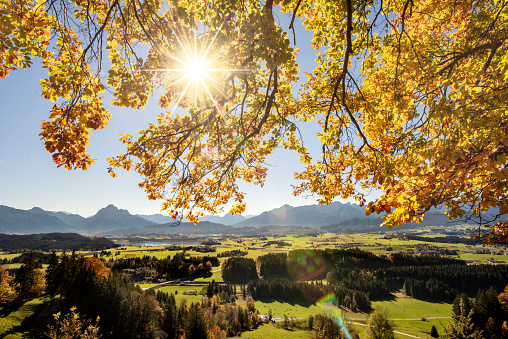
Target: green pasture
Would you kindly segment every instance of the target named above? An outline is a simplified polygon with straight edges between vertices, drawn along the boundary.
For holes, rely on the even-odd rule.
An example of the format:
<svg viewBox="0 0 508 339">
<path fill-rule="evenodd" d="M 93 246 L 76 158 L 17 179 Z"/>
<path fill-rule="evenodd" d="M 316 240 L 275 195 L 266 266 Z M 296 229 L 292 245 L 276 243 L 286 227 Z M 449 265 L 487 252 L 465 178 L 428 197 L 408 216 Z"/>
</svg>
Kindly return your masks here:
<svg viewBox="0 0 508 339">
<path fill-rule="evenodd" d="M 273 318 L 283 318 L 285 314 L 289 318 L 306 318 L 310 315 L 313 315 L 324 312 L 322 308 L 314 302 L 305 300 L 291 302 L 287 302 L 279 300 L 271 299 L 263 299 L 259 300 L 255 300 L 255 307 L 261 315 L 269 316 L 268 315 L 271 308 Z M 239 304 L 242 305 L 241 301 Z"/>
<path fill-rule="evenodd" d="M 192 282 L 210 282 L 213 280 L 215 280 L 217 282 L 223 282 L 222 274 L 221 273 L 220 266 L 218 267 L 214 267 L 212 268 L 212 272 L 213 272 L 211 276 L 204 277 L 200 277 L 192 279 L 187 280 L 185 281 Z"/>
<path fill-rule="evenodd" d="M 444 333 L 444 327 L 451 321 L 452 307 L 451 303 L 435 302 L 421 300 L 410 298 L 393 298 L 395 299 L 372 301 L 372 308 L 378 309 L 386 315 L 394 327 L 395 331 L 413 335 L 424 338 L 428 338 L 433 324 L 440 334 Z M 345 321 L 360 323 L 365 323 L 368 313 L 348 312 L 344 312 Z M 354 325 L 355 329 L 362 333 L 365 331 L 365 326 L 358 325 Z M 394 338 L 408 338 L 405 336 L 396 334 Z M 440 317 L 440 319 L 431 319 L 436 317 Z"/>
<path fill-rule="evenodd" d="M 485 264 L 488 260 L 493 259 L 497 261 L 502 261 L 506 263 L 508 263 L 508 255 L 488 254 L 465 253 L 464 253 L 460 253 L 459 255 L 460 259 L 465 260 L 479 261 Z"/>
<path fill-rule="evenodd" d="M 10 260 L 14 258 L 19 256 L 21 254 L 19 253 L 15 253 L 11 254 L 7 253 L 1 253 L 0 256 L 0 260 L 6 259 Z"/>
<path fill-rule="evenodd" d="M 22 264 L 20 263 L 16 263 L 12 264 L 8 264 L 0 265 L 5 269 L 18 269 L 20 268 Z"/>
<path fill-rule="evenodd" d="M 183 299 L 185 299 L 188 306 L 192 303 L 201 303 L 203 297 L 200 293 L 202 286 L 165 286 L 158 289 L 158 291 L 167 293 L 174 294 L 177 304 L 180 304 Z M 197 295 L 184 295 L 184 292 L 188 292 L 190 291 L 197 291 Z"/>
<path fill-rule="evenodd" d="M 372 301 L 372 307 L 387 313 L 389 319 L 412 319 L 436 317 L 450 317 L 452 313 L 452 303 L 428 301 L 410 298 L 397 298 L 389 300 Z"/>
<path fill-rule="evenodd" d="M 394 326 L 394 330 L 404 333 L 415 335 L 419 337 L 426 338 L 430 338 L 430 332 L 433 325 L 435 326 L 439 333 L 440 337 L 444 337 L 445 332 L 445 328 L 449 323 L 451 319 L 429 319 L 431 320 L 419 321 L 393 321 L 392 323 Z M 409 337 L 396 334 L 396 338 L 407 338 Z"/>
<path fill-rule="evenodd" d="M 313 337 L 311 333 L 305 330 L 291 329 L 287 330 L 279 328 L 272 324 L 261 324 L 258 328 L 250 331 L 243 332 L 240 337 L 242 338 L 261 339 L 271 338 L 284 339 L 308 339 Z"/>
</svg>

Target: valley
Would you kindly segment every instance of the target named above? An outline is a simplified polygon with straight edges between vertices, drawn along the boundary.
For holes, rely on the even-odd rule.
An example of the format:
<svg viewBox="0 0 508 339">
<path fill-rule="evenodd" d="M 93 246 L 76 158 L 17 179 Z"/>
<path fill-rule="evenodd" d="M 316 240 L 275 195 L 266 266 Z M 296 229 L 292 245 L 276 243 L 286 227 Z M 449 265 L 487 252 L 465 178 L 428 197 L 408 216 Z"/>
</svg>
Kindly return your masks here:
<svg viewBox="0 0 508 339">
<path fill-rule="evenodd" d="M 252 236 L 232 235 L 135 235 L 111 237 L 112 242 L 123 245 L 99 251 L 77 251 L 77 255 L 86 258 L 97 258 L 107 267 L 118 270 L 149 294 L 166 293 L 174 296 L 176 305 L 203 304 L 207 296 L 207 286 L 214 283 L 235 288 L 227 301 L 246 309 L 248 296 L 253 295 L 256 312 L 261 320 L 269 316 L 277 323 L 260 323 L 246 331 L 242 331 L 242 337 L 259 338 L 271 335 L 310 338 L 317 333 L 304 326 L 309 317 L 326 312 L 327 307 L 334 305 L 333 314 L 351 327 L 359 337 L 363 339 L 369 313 L 375 309 L 381 310 L 393 326 L 396 338 L 428 338 L 433 325 L 442 333 L 452 322 L 454 294 L 443 299 L 436 295 L 425 298 L 408 295 L 407 278 L 382 278 L 381 271 L 392 272 L 395 267 L 405 268 L 404 260 L 417 266 L 420 259 L 429 258 L 427 269 L 460 264 L 464 268 L 491 267 L 501 280 L 486 281 L 480 274 L 477 281 L 465 279 L 472 286 L 481 286 L 485 292 L 492 283 L 500 293 L 508 282 L 508 272 L 504 273 L 508 259 L 506 246 L 469 243 L 467 237 L 459 237 L 463 242 L 437 242 L 451 239 L 468 231 L 465 226 L 446 227 L 424 227 L 417 230 L 392 232 L 336 234 L 332 233 L 296 234 L 281 234 Z M 298 282 L 294 287 L 298 291 L 306 284 L 319 286 L 321 292 L 295 293 L 290 297 L 281 295 L 263 298 L 258 287 L 255 295 L 246 282 L 225 281 L 223 274 L 224 262 L 241 258 L 257 263 L 256 270 L 261 282 L 281 277 Z M 320 273 L 313 275 L 306 274 L 303 279 L 292 273 L 269 276 L 265 268 L 263 277 L 263 258 L 278 255 L 287 256 L 287 260 L 304 252 L 305 269 L 313 268 Z M 217 263 L 210 267 L 209 273 L 193 275 L 185 272 L 180 276 L 174 271 L 157 271 L 157 263 L 172 258 L 190 259 L 216 257 Z M 357 288 L 347 282 L 352 271 L 372 276 L 364 281 L 378 281 L 382 284 L 367 292 L 370 305 L 366 308 L 348 305 L 347 295 Z M 316 296 L 327 294 L 323 291 L 331 290 L 339 297 L 341 288 L 345 288 L 346 299 L 324 302 Z M 2 269 L 13 270 L 20 268 L 21 263 L 9 263 L 16 255 L 5 253 L 0 256 L 4 263 Z M 452 291 L 465 292 L 473 298 L 476 294 L 476 287 L 458 291 L 453 284 L 448 287 Z M 331 272 L 335 269 L 341 278 L 336 279 Z M 173 272 L 174 278 L 170 278 L 163 272 Z M 41 267 L 46 271 L 49 265 L 45 263 Z M 442 276 L 442 283 L 446 283 L 448 278 Z M 163 283 L 169 280 L 173 281 L 169 285 Z M 325 260 L 318 265 L 318 260 Z"/>
</svg>

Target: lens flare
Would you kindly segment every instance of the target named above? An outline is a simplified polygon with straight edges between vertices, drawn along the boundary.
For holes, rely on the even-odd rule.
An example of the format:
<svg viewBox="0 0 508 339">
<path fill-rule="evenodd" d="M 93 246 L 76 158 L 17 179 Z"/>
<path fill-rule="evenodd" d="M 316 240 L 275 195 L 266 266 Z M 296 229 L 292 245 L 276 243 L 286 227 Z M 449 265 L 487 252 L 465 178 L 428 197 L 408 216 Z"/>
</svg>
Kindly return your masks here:
<svg viewBox="0 0 508 339">
<path fill-rule="evenodd" d="M 324 272 L 328 271 L 330 265 L 320 252 L 310 249 L 308 250 L 293 251 L 290 257 L 288 255 L 288 272 L 293 280 L 301 282 L 321 278 L 323 278 Z"/>
<path fill-rule="evenodd" d="M 333 292 L 324 296 L 316 302 L 323 309 L 323 313 L 333 321 L 343 333 L 346 338 L 352 339 L 347 327 L 340 314 L 338 302 L 336 298 Z"/>
</svg>

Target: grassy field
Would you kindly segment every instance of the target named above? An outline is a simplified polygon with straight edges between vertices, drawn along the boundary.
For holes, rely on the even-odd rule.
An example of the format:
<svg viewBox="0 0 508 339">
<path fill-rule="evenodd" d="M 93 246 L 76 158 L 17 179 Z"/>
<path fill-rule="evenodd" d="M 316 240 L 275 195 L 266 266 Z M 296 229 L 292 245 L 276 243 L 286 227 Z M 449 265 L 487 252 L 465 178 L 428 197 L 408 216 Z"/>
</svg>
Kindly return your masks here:
<svg viewBox="0 0 508 339">
<path fill-rule="evenodd" d="M 167 293 L 174 294 L 177 304 L 181 303 L 184 298 L 189 306 L 192 303 L 197 303 L 202 301 L 203 295 L 199 294 L 202 288 L 199 286 L 165 286 L 158 289 L 160 291 Z M 192 295 L 184 294 L 184 292 L 189 292 L 189 291 L 193 292 L 197 292 L 197 295 Z"/>
<path fill-rule="evenodd" d="M 419 318 L 442 317 L 450 317 L 452 312 L 452 303 L 447 303 L 421 300 L 410 298 L 396 298 L 391 300 L 375 301 L 371 302 L 374 309 L 378 309 L 387 313 L 389 318 L 396 319 L 414 319 Z"/>
<path fill-rule="evenodd" d="M 240 337 L 242 338 L 261 339 L 271 338 L 284 339 L 307 339 L 313 337 L 311 333 L 307 331 L 290 329 L 290 330 L 281 329 L 272 324 L 261 324 L 257 329 L 249 331 L 243 332 Z"/>
<path fill-rule="evenodd" d="M 303 300 L 296 302 L 292 302 L 290 303 L 277 300 L 270 299 L 270 300 L 255 300 L 255 306 L 259 313 L 260 314 L 268 316 L 270 309 L 272 312 L 272 317 L 277 318 L 283 318 L 285 314 L 289 318 L 306 318 L 310 315 L 314 315 L 323 312 L 322 308 L 317 304 L 310 301 Z"/>
</svg>

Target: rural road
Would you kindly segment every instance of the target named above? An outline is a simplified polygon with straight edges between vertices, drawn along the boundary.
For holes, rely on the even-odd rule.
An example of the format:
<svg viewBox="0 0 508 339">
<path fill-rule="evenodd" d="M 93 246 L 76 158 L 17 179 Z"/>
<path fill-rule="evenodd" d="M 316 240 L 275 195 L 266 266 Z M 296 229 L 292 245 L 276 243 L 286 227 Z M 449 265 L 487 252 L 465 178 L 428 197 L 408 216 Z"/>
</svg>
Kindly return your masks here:
<svg viewBox="0 0 508 339">
<path fill-rule="evenodd" d="M 394 333 L 405 336 L 413 338 L 420 338 L 425 339 L 422 337 L 420 337 L 405 333 L 404 333 L 397 331 L 393 331 Z M 366 324 L 354 322 L 348 321 L 345 322 L 347 323 L 362 326 L 367 326 Z M 405 320 L 410 320 L 408 319 L 402 319 Z M 388 320 L 392 320 L 394 319 L 390 319 Z M 416 320 L 420 320 L 422 319 L 418 319 Z"/>
</svg>

